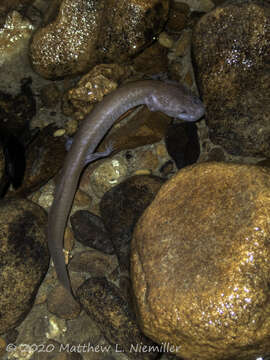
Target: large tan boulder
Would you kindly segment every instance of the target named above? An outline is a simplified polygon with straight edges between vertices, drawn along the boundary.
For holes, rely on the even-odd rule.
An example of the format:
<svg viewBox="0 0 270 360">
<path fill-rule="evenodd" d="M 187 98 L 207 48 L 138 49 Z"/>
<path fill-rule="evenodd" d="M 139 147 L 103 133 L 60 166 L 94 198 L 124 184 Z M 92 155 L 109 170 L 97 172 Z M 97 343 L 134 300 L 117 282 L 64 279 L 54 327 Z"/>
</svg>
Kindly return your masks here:
<svg viewBox="0 0 270 360">
<path fill-rule="evenodd" d="M 162 187 L 154 200 L 137 223 L 132 243 L 131 271 L 135 297 L 137 314 L 142 331 L 156 342 L 171 344 L 165 349 L 172 350 L 185 359 L 195 360 L 254 359 L 270 352 L 270 172 L 265 168 L 245 165 L 218 163 L 205 163 L 188 167 L 182 170 Z"/>
</svg>

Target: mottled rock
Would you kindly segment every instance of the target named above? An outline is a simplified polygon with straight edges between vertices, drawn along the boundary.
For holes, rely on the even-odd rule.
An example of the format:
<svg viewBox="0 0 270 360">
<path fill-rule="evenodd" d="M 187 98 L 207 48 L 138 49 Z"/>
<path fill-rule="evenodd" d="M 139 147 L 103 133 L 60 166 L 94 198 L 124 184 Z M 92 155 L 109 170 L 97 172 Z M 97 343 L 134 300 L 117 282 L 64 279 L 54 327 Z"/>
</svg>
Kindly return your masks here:
<svg viewBox="0 0 270 360">
<path fill-rule="evenodd" d="M 133 1 L 117 0 L 102 1 L 92 0 L 63 0 L 59 6 L 51 5 L 56 13 L 52 22 L 37 31 L 33 38 L 30 49 L 30 55 L 33 68 L 43 76 L 47 78 L 52 78 L 78 74 L 86 71 L 98 62 L 122 62 L 137 54 L 153 41 L 154 36 L 162 30 L 168 16 L 169 0 Z"/>
<path fill-rule="evenodd" d="M 138 175 L 129 178 L 105 193 L 100 203 L 100 208 L 101 216 L 108 231 L 109 231 L 122 269 L 129 269 L 129 262 L 130 244 L 134 227 L 137 221 L 147 206 L 151 203 L 164 181 L 163 179 L 155 176 L 150 176 Z"/>
<path fill-rule="evenodd" d="M 101 198 L 105 192 L 110 190 L 114 186 L 122 182 L 127 177 L 128 173 L 128 168 L 126 160 L 122 156 L 117 155 L 112 158 L 105 159 L 95 164 L 96 163 L 91 164 L 84 173 L 80 184 L 80 188 L 88 193 L 88 189 L 92 190 L 97 197 Z"/>
<path fill-rule="evenodd" d="M 52 291 L 48 297 L 47 301 L 48 309 L 52 314 L 54 314 L 60 318 L 65 319 L 73 319 L 78 317 L 80 313 L 80 306 L 71 295 L 67 292 L 65 288 L 61 286 L 58 286 Z"/>
<path fill-rule="evenodd" d="M 114 249 L 108 231 L 107 231 L 101 218 L 85 210 L 79 210 L 72 215 L 70 219 L 75 238 L 84 245 L 88 246 L 101 251 L 107 254 L 114 254 Z"/>
<path fill-rule="evenodd" d="M 136 345 L 144 345 L 149 346 L 154 344 L 151 340 L 147 339 L 140 331 L 136 323 L 134 313 L 127 302 L 120 293 L 119 289 L 114 285 L 102 277 L 98 277 L 89 279 L 79 287 L 76 294 L 82 306 L 88 315 L 96 321 L 106 339 L 113 345 L 114 345 L 117 352 L 124 352 L 127 357 L 138 359 L 153 359 L 156 355 L 150 350 L 142 354 L 137 350 L 136 352 Z"/>
<path fill-rule="evenodd" d="M 185 166 L 190 165 L 196 162 L 200 154 L 200 147 L 197 132 L 197 128 L 195 124 L 186 122 L 186 123 L 177 124 L 173 124 L 169 126 L 165 138 L 167 150 L 169 154 L 174 160 L 176 164 L 178 169 L 179 169 Z"/>
<path fill-rule="evenodd" d="M 18 11 L 14 10 L 14 11 L 9 12 L 5 19 L 1 19 L 2 12 L 1 11 L 0 20 L 0 65 L 11 60 L 14 56 L 18 55 L 20 51 L 24 48 L 25 44 L 29 39 L 33 32 L 34 28 L 30 21 L 22 16 Z M 3 24 L 1 27 L 1 22 Z M 0 10 L 2 4 L 1 3 Z"/>
<path fill-rule="evenodd" d="M 106 2 L 106 10 L 103 15 L 102 20 L 102 25 L 103 29 L 100 33 L 98 44 L 102 59 L 106 62 L 112 61 L 123 62 L 139 53 L 142 50 L 153 42 L 154 38 L 162 29 L 167 19 L 169 10 L 169 1 L 165 0 L 152 0 L 148 1 L 142 0 L 132 0 L 128 2 L 125 0 L 111 0 Z"/>
<path fill-rule="evenodd" d="M 111 273 L 117 268 L 118 264 L 117 257 L 114 255 L 108 255 L 96 250 L 90 251 L 84 251 L 77 253 L 73 256 L 69 265 L 69 270 L 81 273 L 86 272 L 93 276 L 105 276 Z"/>
<path fill-rule="evenodd" d="M 51 331 L 50 327 L 52 322 L 51 319 L 55 320 L 55 317 L 49 314 L 46 307 L 46 304 L 39 305 L 35 305 L 30 312 L 26 318 L 17 328 L 18 332 L 16 338 L 8 337 L 8 343 L 12 343 L 17 345 L 17 349 L 9 353 L 9 357 L 16 359 L 25 359 L 30 358 L 29 353 L 32 355 L 34 351 L 31 348 L 31 346 L 23 348 L 18 346 L 20 344 L 33 344 L 33 340 L 34 338 L 37 344 L 42 344 L 46 343 L 47 339 L 44 335 L 46 333 L 50 335 Z M 59 330 L 63 330 L 64 321 L 61 319 L 57 325 L 61 322 L 61 326 L 59 326 Z M 57 326 L 53 329 L 56 330 Z"/>
<path fill-rule="evenodd" d="M 123 66 L 116 64 L 101 64 L 96 66 L 92 69 L 85 75 L 81 78 L 76 86 L 68 91 L 68 100 L 74 108 L 76 118 L 80 119 L 84 119 L 87 114 L 91 111 L 94 103 L 99 102 L 103 99 L 103 97 L 113 91 L 118 87 L 118 83 L 123 81 L 131 75 L 131 66 Z"/>
<path fill-rule="evenodd" d="M 249 156 L 270 156 L 270 144 L 269 140 L 270 132 L 269 120 L 270 106 L 269 66 L 270 28 L 270 6 L 269 2 L 258 0 L 231 0 L 201 18 L 194 31 L 193 52 L 197 65 L 198 83 L 207 109 L 206 118 L 209 128 L 209 134 L 213 143 L 223 146 L 230 154 Z"/>
<path fill-rule="evenodd" d="M 270 200 L 270 172 L 266 168 L 254 166 L 220 163 L 204 163 L 184 168 L 163 186 L 136 225 L 132 243 L 131 272 L 136 301 L 137 314 L 142 331 L 156 342 L 167 342 L 178 347 L 177 355 L 185 359 L 208 360 L 236 359 L 251 360 L 270 353 L 270 319 L 268 315 L 270 310 L 269 264 L 270 248 L 269 218 Z"/>
<path fill-rule="evenodd" d="M 60 6 L 55 8 L 54 1 L 52 4 L 53 10 L 57 11 L 53 18 L 54 20 L 46 26 L 41 28 L 34 34 L 30 48 L 30 57 L 34 70 L 46 78 L 57 78 L 83 72 L 97 61 L 97 55 L 95 50 L 95 46 L 98 38 L 98 29 L 101 19 L 103 3 L 95 0 L 81 0 L 77 1 L 69 0 L 63 0 Z"/>
<path fill-rule="evenodd" d="M 98 343 L 102 335 L 98 326 L 94 320 L 89 317 L 86 313 L 82 311 L 80 317 L 77 318 L 68 322 L 68 332 L 66 338 L 66 342 L 71 344 L 78 345 L 84 345 L 84 344 L 88 345 L 89 343 L 92 345 Z"/>
<path fill-rule="evenodd" d="M 4 333 L 18 325 L 25 317 L 32 307 L 36 293 L 40 284 L 48 269 L 49 263 L 49 252 L 47 246 L 46 232 L 47 216 L 45 211 L 37 205 L 27 200 L 19 199 L 21 200 L 4 200 L 0 202 L 1 239 L 0 254 L 0 315 L 0 334 Z"/>
</svg>

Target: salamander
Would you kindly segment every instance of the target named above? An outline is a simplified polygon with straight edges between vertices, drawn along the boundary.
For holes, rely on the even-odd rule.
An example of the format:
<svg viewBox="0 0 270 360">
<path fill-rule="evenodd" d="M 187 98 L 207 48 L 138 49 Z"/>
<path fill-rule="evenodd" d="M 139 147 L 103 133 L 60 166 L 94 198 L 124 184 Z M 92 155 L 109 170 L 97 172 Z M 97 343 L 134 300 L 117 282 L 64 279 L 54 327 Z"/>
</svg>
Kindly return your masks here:
<svg viewBox="0 0 270 360">
<path fill-rule="evenodd" d="M 72 205 L 81 172 L 85 166 L 86 162 L 90 162 L 98 157 L 94 152 L 95 149 L 117 119 L 125 112 L 134 107 L 142 104 L 146 104 L 150 111 L 160 111 L 172 117 L 186 121 L 196 121 L 204 115 L 204 108 L 203 104 L 198 97 L 194 95 L 182 85 L 153 80 L 144 80 L 126 84 L 105 97 L 101 102 L 96 105 L 91 113 L 87 115 L 75 136 L 70 150 L 65 159 L 60 179 L 56 186 L 54 200 L 49 212 L 48 229 L 48 244 L 51 255 L 59 281 L 68 291 L 72 293 L 70 282 L 65 263 L 63 251 L 63 237 L 67 221 Z"/>
</svg>

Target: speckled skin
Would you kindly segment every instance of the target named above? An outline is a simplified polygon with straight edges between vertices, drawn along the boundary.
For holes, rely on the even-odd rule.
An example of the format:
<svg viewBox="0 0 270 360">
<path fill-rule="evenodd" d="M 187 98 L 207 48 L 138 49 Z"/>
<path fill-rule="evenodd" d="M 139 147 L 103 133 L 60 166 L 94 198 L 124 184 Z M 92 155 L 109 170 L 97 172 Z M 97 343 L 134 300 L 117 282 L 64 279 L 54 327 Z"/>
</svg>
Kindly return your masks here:
<svg viewBox="0 0 270 360">
<path fill-rule="evenodd" d="M 71 148 L 66 158 L 62 172 L 61 178 L 56 187 L 55 196 L 49 215 L 48 234 L 48 240 L 50 252 L 53 260 L 58 278 L 67 290 L 71 292 L 71 288 L 69 279 L 66 268 L 63 252 L 63 237 L 66 224 L 73 201 L 80 175 L 85 165 L 86 156 L 93 152 L 109 129 L 118 118 L 129 109 L 141 104 L 146 104 L 151 111 L 161 111 L 165 113 L 169 116 L 188 121 L 195 121 L 202 117 L 204 113 L 204 108 L 202 102 L 181 85 L 172 84 L 158 81 L 147 80 L 134 82 L 121 87 L 114 92 L 104 98 L 102 102 L 98 103 L 94 109 L 86 118 L 77 133 Z"/>
</svg>

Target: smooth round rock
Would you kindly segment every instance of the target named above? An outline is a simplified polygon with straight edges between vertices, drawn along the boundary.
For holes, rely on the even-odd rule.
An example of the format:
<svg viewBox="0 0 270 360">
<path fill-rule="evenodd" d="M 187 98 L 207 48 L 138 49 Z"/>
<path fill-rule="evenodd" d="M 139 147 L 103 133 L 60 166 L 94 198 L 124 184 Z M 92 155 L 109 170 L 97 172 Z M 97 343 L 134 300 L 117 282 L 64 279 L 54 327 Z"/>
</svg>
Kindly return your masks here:
<svg viewBox="0 0 270 360">
<path fill-rule="evenodd" d="M 270 234 L 269 230 L 270 208 L 270 174 L 269 169 L 252 165 L 229 164 L 212 162 L 194 165 L 180 171 L 160 189 L 154 200 L 141 217 L 136 226 L 132 242 L 131 271 L 138 319 L 143 333 L 158 343 L 168 343 L 174 346 L 176 354 L 186 360 L 254 359 L 270 352 L 269 336 L 270 332 L 270 289 L 269 285 L 270 263 Z"/>
<path fill-rule="evenodd" d="M 98 63 L 123 63 L 141 52 L 144 48 L 152 43 L 156 35 L 160 33 L 168 17 L 169 5 L 169 0 L 134 0 L 130 1 L 120 0 L 58 0 L 56 4 L 52 1 L 47 12 L 52 14 L 50 22 L 36 31 L 30 45 L 30 59 L 34 70 L 44 77 L 50 79 L 61 78 L 67 76 L 77 75 L 86 72 Z"/>
</svg>

